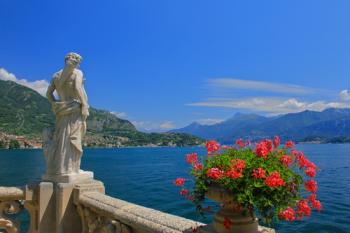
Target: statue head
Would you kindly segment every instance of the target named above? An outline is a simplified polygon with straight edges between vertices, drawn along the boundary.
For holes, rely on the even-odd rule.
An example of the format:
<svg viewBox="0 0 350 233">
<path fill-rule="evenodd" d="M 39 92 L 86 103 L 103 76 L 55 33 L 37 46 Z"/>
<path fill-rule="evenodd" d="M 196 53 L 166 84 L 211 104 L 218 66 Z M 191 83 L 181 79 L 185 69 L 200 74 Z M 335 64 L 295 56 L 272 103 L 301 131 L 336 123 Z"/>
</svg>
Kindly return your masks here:
<svg viewBox="0 0 350 233">
<path fill-rule="evenodd" d="M 79 54 L 72 52 L 68 53 L 65 57 L 65 64 L 68 66 L 72 66 L 76 67 L 79 66 L 80 62 L 81 62 L 82 58 Z"/>
</svg>

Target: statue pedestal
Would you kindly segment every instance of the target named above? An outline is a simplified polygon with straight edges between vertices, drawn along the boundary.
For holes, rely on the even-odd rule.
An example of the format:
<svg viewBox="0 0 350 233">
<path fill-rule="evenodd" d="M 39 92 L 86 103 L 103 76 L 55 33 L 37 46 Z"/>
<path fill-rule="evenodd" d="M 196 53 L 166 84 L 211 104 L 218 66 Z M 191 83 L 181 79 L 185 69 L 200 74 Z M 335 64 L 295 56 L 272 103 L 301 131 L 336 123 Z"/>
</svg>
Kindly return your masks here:
<svg viewBox="0 0 350 233">
<path fill-rule="evenodd" d="M 61 183 L 79 183 L 89 181 L 89 180 L 92 181 L 94 176 L 93 172 L 80 170 L 80 172 L 79 173 L 75 173 L 59 175 L 54 175 L 46 174 L 42 177 L 42 181 L 48 182 Z"/>
<path fill-rule="evenodd" d="M 77 233 L 83 231 L 82 227 L 81 218 L 79 215 L 76 204 L 74 204 L 74 198 L 80 194 L 86 192 L 95 192 L 104 193 L 104 186 L 102 182 L 91 179 L 87 179 L 83 181 L 74 183 L 57 183 L 44 181 L 40 183 L 38 192 L 39 196 L 38 211 L 39 218 L 38 223 L 38 233 Z"/>
</svg>

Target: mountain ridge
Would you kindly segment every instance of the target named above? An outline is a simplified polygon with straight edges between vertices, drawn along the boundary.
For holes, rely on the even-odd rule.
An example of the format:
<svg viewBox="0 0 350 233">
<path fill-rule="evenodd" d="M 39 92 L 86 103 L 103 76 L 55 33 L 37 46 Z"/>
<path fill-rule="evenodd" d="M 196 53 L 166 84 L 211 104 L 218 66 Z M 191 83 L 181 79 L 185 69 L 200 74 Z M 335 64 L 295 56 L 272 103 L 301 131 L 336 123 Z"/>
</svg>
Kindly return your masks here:
<svg viewBox="0 0 350 233">
<path fill-rule="evenodd" d="M 18 136 L 25 136 L 27 141 L 33 140 L 40 141 L 42 130 L 45 128 L 54 126 L 55 117 L 51 110 L 51 106 L 46 98 L 42 96 L 34 90 L 11 81 L 6 81 L 0 80 L 0 132 L 10 135 L 9 139 Z M 197 145 L 203 143 L 203 140 L 194 136 L 182 133 L 145 133 L 138 131 L 134 125 L 130 121 L 119 118 L 107 110 L 102 110 L 91 107 L 89 110 L 90 114 L 87 120 L 87 133 L 84 139 L 85 146 L 117 147 L 126 146 L 178 146 Z"/>
<path fill-rule="evenodd" d="M 271 117 L 267 117 L 254 114 L 236 114 L 232 117 L 224 121 L 214 125 L 202 125 L 198 123 L 193 128 L 193 123 L 183 128 L 173 130 L 170 132 L 176 132 L 189 133 L 207 139 L 215 139 L 223 143 L 232 143 L 232 141 L 238 138 L 242 138 L 252 140 L 257 140 L 268 137 L 272 137 L 275 135 L 279 135 L 283 140 L 291 139 L 298 141 L 303 141 L 307 138 L 322 138 L 327 141 L 335 137 L 346 137 L 350 136 L 350 127 L 345 123 L 350 122 L 350 109 L 346 108 L 329 108 L 319 112 L 308 110 L 296 113 L 292 113 Z M 222 133 L 217 134 L 218 130 Z"/>
</svg>

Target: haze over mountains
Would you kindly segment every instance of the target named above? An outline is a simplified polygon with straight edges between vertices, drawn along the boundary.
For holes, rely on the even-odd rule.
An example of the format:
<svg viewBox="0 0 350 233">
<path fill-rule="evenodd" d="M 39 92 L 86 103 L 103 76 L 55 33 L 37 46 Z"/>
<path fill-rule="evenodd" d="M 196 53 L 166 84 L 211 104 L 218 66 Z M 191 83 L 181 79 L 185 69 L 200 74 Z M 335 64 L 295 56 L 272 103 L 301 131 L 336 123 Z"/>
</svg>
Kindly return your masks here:
<svg viewBox="0 0 350 233">
<path fill-rule="evenodd" d="M 272 117 L 268 117 L 255 114 L 246 114 L 238 113 L 228 120 L 212 125 L 202 125 L 195 122 L 183 128 L 172 130 L 168 133 L 161 134 L 157 133 L 145 133 L 137 131 L 134 125 L 127 120 L 121 119 L 108 111 L 91 108 L 89 117 L 87 122 L 88 126 L 88 133 L 86 139 L 87 145 L 94 146 L 126 146 L 149 145 L 190 145 L 199 144 L 203 141 L 198 138 L 199 137 L 206 139 L 215 139 L 223 143 L 231 144 L 235 139 L 240 138 L 254 140 L 279 135 L 283 140 L 292 139 L 296 141 L 341 142 L 350 142 L 350 109 L 330 108 L 321 112 L 311 111 L 305 111 L 297 113 L 293 113 Z M 0 132 L 16 135 L 23 135 L 29 137 L 41 137 L 41 133 L 43 128 L 52 126 L 54 122 L 54 117 L 51 111 L 51 107 L 46 98 L 31 89 L 10 81 L 4 81 L 0 80 Z M 198 137 L 190 136 L 194 135 Z"/>
<path fill-rule="evenodd" d="M 11 81 L 6 81 L 0 80 L 0 132 L 20 136 L 24 136 L 30 138 L 41 138 L 41 134 L 43 129 L 54 125 L 55 118 L 51 110 L 51 107 L 47 99 L 35 91 L 27 87 L 23 86 Z M 85 142 L 87 146 L 113 146 L 174 146 L 197 145 L 202 143 L 203 141 L 197 137 L 190 135 L 179 133 L 145 133 L 138 131 L 130 121 L 118 118 L 113 114 L 108 111 L 90 108 L 90 115 L 87 120 L 87 134 L 85 138 Z"/>
<path fill-rule="evenodd" d="M 327 142 L 347 140 L 350 135 L 350 109 L 329 108 L 321 112 L 307 110 L 299 113 L 293 113 L 272 117 L 267 117 L 255 114 L 246 114 L 238 113 L 228 120 L 212 125 L 202 125 L 195 122 L 183 128 L 170 131 L 173 132 L 189 133 L 207 139 L 215 139 L 223 143 L 231 143 L 238 138 L 242 138 L 252 140 L 257 140 L 262 138 L 271 137 L 278 134 L 283 140 L 292 139 L 296 141 L 312 141 Z"/>
</svg>

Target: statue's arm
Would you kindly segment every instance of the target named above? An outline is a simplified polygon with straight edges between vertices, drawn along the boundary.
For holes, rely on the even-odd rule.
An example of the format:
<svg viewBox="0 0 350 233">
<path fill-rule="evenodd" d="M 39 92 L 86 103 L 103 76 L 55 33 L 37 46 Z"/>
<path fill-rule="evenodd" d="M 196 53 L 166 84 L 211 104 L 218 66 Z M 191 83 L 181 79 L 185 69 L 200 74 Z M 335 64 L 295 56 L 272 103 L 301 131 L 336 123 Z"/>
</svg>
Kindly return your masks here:
<svg viewBox="0 0 350 233">
<path fill-rule="evenodd" d="M 47 90 L 46 95 L 46 96 L 48 100 L 51 104 L 56 101 L 56 100 L 53 93 L 54 93 L 55 89 L 54 78 L 52 78 L 51 82 Z"/>
<path fill-rule="evenodd" d="M 82 114 L 85 119 L 86 119 L 89 114 L 89 110 L 88 112 L 89 106 L 87 100 L 87 96 L 84 88 L 83 81 L 83 75 L 81 74 L 80 76 L 80 74 L 76 76 L 75 83 L 75 88 L 77 92 L 78 98 L 82 106 Z"/>
</svg>

